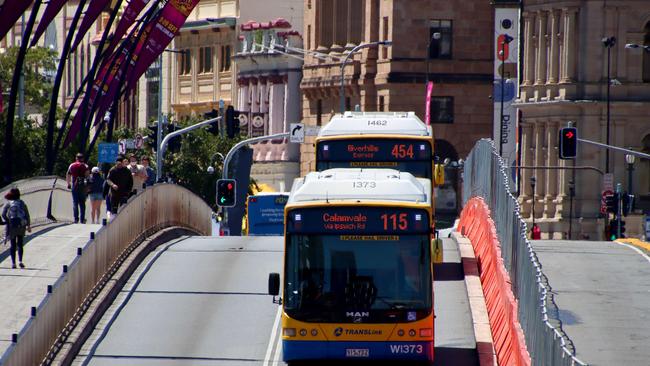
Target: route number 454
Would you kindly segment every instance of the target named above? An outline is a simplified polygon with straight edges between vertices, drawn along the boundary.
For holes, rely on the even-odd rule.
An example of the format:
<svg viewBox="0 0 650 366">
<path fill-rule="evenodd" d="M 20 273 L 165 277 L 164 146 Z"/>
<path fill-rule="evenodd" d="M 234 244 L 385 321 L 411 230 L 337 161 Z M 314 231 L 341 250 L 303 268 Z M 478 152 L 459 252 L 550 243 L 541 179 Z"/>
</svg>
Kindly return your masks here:
<svg viewBox="0 0 650 366">
<path fill-rule="evenodd" d="M 408 156 L 409 158 L 413 158 L 414 154 L 413 149 L 413 145 L 397 144 L 398 145 L 394 145 L 393 150 L 392 148 L 391 155 L 395 158 L 405 158 Z"/>
</svg>

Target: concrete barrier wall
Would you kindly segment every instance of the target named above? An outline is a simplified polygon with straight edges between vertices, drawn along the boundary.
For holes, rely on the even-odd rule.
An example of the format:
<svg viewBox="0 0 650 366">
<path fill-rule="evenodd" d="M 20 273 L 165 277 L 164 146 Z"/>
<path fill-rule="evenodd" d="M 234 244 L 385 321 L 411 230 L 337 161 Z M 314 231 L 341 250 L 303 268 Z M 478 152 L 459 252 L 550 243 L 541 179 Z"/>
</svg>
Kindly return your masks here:
<svg viewBox="0 0 650 366">
<path fill-rule="evenodd" d="M 69 323 L 75 319 L 88 303 L 86 299 L 92 296 L 91 291 L 95 291 L 96 285 L 110 278 L 109 268 L 128 250 L 130 245 L 163 228 L 173 226 L 183 227 L 201 235 L 211 235 L 211 208 L 199 197 L 181 186 L 168 184 L 159 184 L 145 190 L 131 200 L 108 225 L 101 228 L 96 234 L 94 240 L 89 241 L 70 265 L 67 272 L 62 275 L 18 335 L 15 341 L 0 359 L 0 363 L 7 366 L 40 364 L 53 347 L 56 347 L 57 340 Z"/>
</svg>

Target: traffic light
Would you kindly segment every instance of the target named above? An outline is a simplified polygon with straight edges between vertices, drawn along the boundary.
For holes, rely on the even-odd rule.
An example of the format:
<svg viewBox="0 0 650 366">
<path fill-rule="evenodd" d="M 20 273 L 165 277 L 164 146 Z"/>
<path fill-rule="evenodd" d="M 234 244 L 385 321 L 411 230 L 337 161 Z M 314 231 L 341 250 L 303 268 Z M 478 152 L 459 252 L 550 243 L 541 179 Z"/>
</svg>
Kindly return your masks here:
<svg viewBox="0 0 650 366">
<path fill-rule="evenodd" d="M 560 129 L 559 144 L 559 159 L 575 159 L 577 155 L 577 142 L 578 138 L 577 133 L 577 128 L 573 127 L 567 127 Z"/>
<path fill-rule="evenodd" d="M 217 182 L 217 205 L 221 207 L 231 207 L 235 206 L 236 200 L 236 181 L 233 179 L 219 179 Z"/>
<path fill-rule="evenodd" d="M 634 195 L 628 194 L 629 193 L 624 193 L 622 197 L 622 215 L 627 216 L 633 208 L 634 199 Z"/>
<path fill-rule="evenodd" d="M 147 135 L 148 137 L 147 141 L 151 147 L 155 150 L 158 146 L 157 138 L 158 124 L 155 124 L 147 126 L 148 128 L 151 132 Z"/>
<path fill-rule="evenodd" d="M 625 237 L 624 233 L 626 229 L 625 226 L 625 221 L 624 221 L 620 219 L 615 219 L 610 222 L 610 239 L 613 240 L 620 238 L 624 238 Z M 618 234 L 619 226 L 620 224 L 620 237 Z"/>
<path fill-rule="evenodd" d="M 209 125 L 209 126 L 207 130 L 214 135 L 218 135 L 219 133 L 219 129 L 218 122 L 214 122 Z M 207 120 L 215 118 L 219 116 L 219 114 L 218 110 L 214 109 L 213 108 L 211 112 L 204 113 L 204 118 Z"/>
<path fill-rule="evenodd" d="M 181 143 L 181 136 L 177 136 L 169 140 L 168 145 L 168 150 L 174 153 L 180 151 Z M 171 133 L 179 129 L 178 125 L 171 123 L 170 122 L 167 126 L 167 133 Z"/>
<path fill-rule="evenodd" d="M 231 105 L 226 108 L 225 116 L 226 120 L 226 130 L 228 138 L 233 138 L 237 135 L 239 135 L 239 112 L 234 110 L 234 107 Z"/>
<path fill-rule="evenodd" d="M 617 214 L 619 209 L 619 194 L 617 193 L 612 194 L 614 195 L 609 195 L 605 197 L 606 201 L 607 212 Z"/>
</svg>

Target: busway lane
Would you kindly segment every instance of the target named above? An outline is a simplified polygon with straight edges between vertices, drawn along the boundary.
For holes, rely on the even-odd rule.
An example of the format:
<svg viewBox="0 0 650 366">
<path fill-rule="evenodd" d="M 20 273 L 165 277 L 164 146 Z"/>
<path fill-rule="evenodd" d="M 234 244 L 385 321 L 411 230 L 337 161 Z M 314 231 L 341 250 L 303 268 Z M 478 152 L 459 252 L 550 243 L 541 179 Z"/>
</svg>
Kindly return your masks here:
<svg viewBox="0 0 650 366">
<path fill-rule="evenodd" d="M 266 282 L 269 272 L 280 272 L 282 264 L 282 239 L 278 237 L 230 237 L 226 238 L 204 237 L 190 237 L 170 246 L 165 250 L 151 256 L 140 266 L 141 280 L 128 295 L 122 299 L 122 307 L 114 303 L 112 314 L 106 314 L 99 327 L 80 355 L 75 359 L 75 364 L 110 365 L 258 365 L 263 363 L 278 308 L 267 294 Z"/>
</svg>

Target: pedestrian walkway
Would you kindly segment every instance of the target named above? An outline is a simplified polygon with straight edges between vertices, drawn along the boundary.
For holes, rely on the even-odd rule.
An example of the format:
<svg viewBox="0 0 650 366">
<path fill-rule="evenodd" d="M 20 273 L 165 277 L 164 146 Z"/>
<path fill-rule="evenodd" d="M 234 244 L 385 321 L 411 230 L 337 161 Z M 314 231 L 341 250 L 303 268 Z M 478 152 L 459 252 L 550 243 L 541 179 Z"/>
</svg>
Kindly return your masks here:
<svg viewBox="0 0 650 366">
<path fill-rule="evenodd" d="M 30 317 L 31 308 L 39 305 L 46 295 L 47 291 L 47 286 L 55 283 L 62 273 L 62 266 L 70 264 L 76 256 L 78 247 L 84 247 L 90 236 L 90 232 L 98 231 L 101 225 L 79 224 L 72 224 L 58 227 L 35 236 L 25 244 L 25 251 L 23 261 L 26 265 L 26 269 L 12 269 L 9 255 L 0 262 L 0 308 L 2 312 L 0 319 L 0 356 L 4 353 L 11 343 L 12 334 L 19 333 Z M 3 251 L 9 247 L 0 245 L 0 251 Z"/>
</svg>

